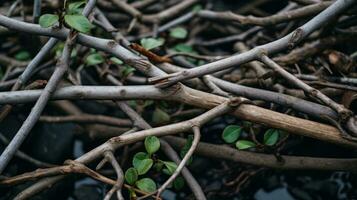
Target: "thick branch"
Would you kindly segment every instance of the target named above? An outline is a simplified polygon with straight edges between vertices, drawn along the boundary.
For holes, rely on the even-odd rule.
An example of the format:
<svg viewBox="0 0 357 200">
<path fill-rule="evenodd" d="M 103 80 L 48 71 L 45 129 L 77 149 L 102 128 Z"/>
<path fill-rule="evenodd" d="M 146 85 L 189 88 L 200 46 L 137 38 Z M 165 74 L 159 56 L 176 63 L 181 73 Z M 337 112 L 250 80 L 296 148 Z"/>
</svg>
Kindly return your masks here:
<svg viewBox="0 0 357 200">
<path fill-rule="evenodd" d="M 267 44 L 255 47 L 249 51 L 236 55 L 214 62 L 207 64 L 191 69 L 180 72 L 175 73 L 168 75 L 149 79 L 149 82 L 156 83 L 160 87 L 165 87 L 171 85 L 180 81 L 209 74 L 242 64 L 255 60 L 259 60 L 259 56 L 262 52 L 270 55 L 278 52 L 289 47 L 293 47 L 303 39 L 314 31 L 322 27 L 327 22 L 336 18 L 340 14 L 356 2 L 353 0 L 338 0 L 322 12 L 309 21 L 308 22 L 291 33 L 282 38 Z"/>
</svg>

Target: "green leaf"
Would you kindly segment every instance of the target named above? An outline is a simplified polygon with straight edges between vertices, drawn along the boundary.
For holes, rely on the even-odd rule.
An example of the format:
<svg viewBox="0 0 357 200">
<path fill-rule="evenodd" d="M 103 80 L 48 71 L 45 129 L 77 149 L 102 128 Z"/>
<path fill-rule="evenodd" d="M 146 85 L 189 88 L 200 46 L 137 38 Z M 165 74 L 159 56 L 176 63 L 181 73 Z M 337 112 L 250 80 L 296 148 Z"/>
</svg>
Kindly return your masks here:
<svg viewBox="0 0 357 200">
<path fill-rule="evenodd" d="M 275 129 L 270 129 L 266 131 L 264 135 L 264 144 L 270 146 L 271 146 L 275 145 L 279 138 L 279 131 Z"/>
<path fill-rule="evenodd" d="M 201 5 L 196 5 L 192 8 L 192 12 L 197 12 L 203 9 Z"/>
<path fill-rule="evenodd" d="M 73 58 L 77 58 L 77 52 L 78 54 L 77 48 L 73 48 L 71 52 L 71 56 L 69 57 Z"/>
<path fill-rule="evenodd" d="M 142 161 L 143 160 L 149 158 L 149 155 L 147 153 L 143 152 L 139 152 L 135 154 L 133 158 L 132 163 L 135 168 L 137 168 L 137 166 L 139 166 Z"/>
<path fill-rule="evenodd" d="M 136 70 L 134 69 L 136 68 L 131 67 L 127 65 L 123 66 L 123 68 L 121 69 L 121 73 L 123 77 L 127 77 L 129 75 Z"/>
<path fill-rule="evenodd" d="M 186 29 L 182 27 L 177 27 L 170 30 L 170 36 L 174 38 L 181 39 L 183 39 L 187 37 L 187 33 L 188 33 Z"/>
<path fill-rule="evenodd" d="M 127 104 L 133 108 L 136 108 L 137 104 L 138 103 L 134 100 L 130 100 L 126 102 L 129 103 Z"/>
<path fill-rule="evenodd" d="M 132 167 L 128 169 L 125 173 L 125 180 L 131 185 L 135 183 L 137 181 L 138 177 L 138 173 L 136 169 Z"/>
<path fill-rule="evenodd" d="M 164 165 L 164 163 L 162 162 L 156 162 L 153 166 L 153 167 L 157 172 L 161 171 Z"/>
<path fill-rule="evenodd" d="M 242 131 L 242 128 L 240 126 L 234 125 L 231 125 L 227 126 L 224 130 L 222 134 L 222 139 L 227 143 L 234 143 L 239 137 Z"/>
<path fill-rule="evenodd" d="M 155 182 L 152 179 L 148 178 L 143 178 L 136 182 L 136 186 L 141 190 L 148 193 L 155 192 L 157 187 L 156 186 Z"/>
<path fill-rule="evenodd" d="M 111 57 L 110 60 L 111 61 L 116 64 L 121 65 L 123 64 L 123 61 L 115 57 Z"/>
<path fill-rule="evenodd" d="M 184 177 L 179 176 L 181 177 L 177 177 L 173 182 L 173 187 L 177 190 L 181 190 L 184 186 L 185 182 L 183 178 Z"/>
<path fill-rule="evenodd" d="M 15 59 L 21 61 L 25 61 L 30 59 L 30 53 L 26 51 L 22 51 L 18 52 L 15 56 Z"/>
<path fill-rule="evenodd" d="M 64 19 L 67 24 L 74 29 L 80 32 L 87 33 L 88 33 L 93 26 L 85 16 L 81 15 L 65 15 Z"/>
<path fill-rule="evenodd" d="M 136 166 L 134 166 L 136 169 L 139 175 L 142 175 L 148 172 L 152 166 L 153 164 L 153 160 L 149 158 L 147 159 L 145 159 L 139 162 L 140 163 Z"/>
<path fill-rule="evenodd" d="M 84 0 L 76 2 L 73 3 L 70 3 L 68 6 L 68 12 L 66 13 L 71 14 L 81 14 L 83 9 L 81 7 L 87 2 Z"/>
<path fill-rule="evenodd" d="M 98 53 L 94 53 L 90 55 L 86 58 L 86 64 L 89 66 L 100 64 L 104 62 L 104 59 L 101 54 Z"/>
<path fill-rule="evenodd" d="M 159 150 L 160 146 L 160 142 L 158 138 L 155 136 L 149 136 L 145 138 L 145 143 L 144 141 L 146 151 L 147 151 L 149 155 L 151 155 Z"/>
<path fill-rule="evenodd" d="M 192 144 L 194 138 L 193 135 L 188 135 L 188 137 L 185 144 L 182 148 L 180 152 L 181 159 L 182 158 L 183 158 L 189 150 Z M 187 166 L 188 165 L 192 162 L 193 159 L 193 156 L 191 156 L 187 162 Z"/>
<path fill-rule="evenodd" d="M 240 150 L 251 148 L 256 146 L 256 144 L 250 141 L 246 140 L 238 140 L 236 144 L 236 147 Z"/>
<path fill-rule="evenodd" d="M 172 175 L 174 173 L 178 166 L 177 165 L 175 162 L 167 161 L 165 161 L 163 162 L 168 171 L 168 175 Z"/>
<path fill-rule="evenodd" d="M 144 103 L 143 107 L 145 108 L 153 104 L 155 102 L 152 100 L 145 100 Z"/>
<path fill-rule="evenodd" d="M 156 124 L 160 124 L 170 121 L 170 117 L 166 112 L 159 108 L 156 108 L 153 113 L 152 117 L 152 121 Z"/>
<path fill-rule="evenodd" d="M 164 44 L 164 39 L 160 38 L 157 39 L 153 38 L 142 38 L 140 42 L 143 47 L 148 50 L 153 49 L 160 46 Z"/>
<path fill-rule="evenodd" d="M 58 23 L 59 18 L 58 15 L 50 14 L 46 14 L 42 15 L 39 19 L 39 23 L 42 28 L 47 28 L 53 26 L 57 21 Z"/>
<path fill-rule="evenodd" d="M 189 45 L 185 44 L 177 44 L 174 48 L 175 50 L 179 52 L 192 53 L 194 52 L 193 47 Z"/>
</svg>

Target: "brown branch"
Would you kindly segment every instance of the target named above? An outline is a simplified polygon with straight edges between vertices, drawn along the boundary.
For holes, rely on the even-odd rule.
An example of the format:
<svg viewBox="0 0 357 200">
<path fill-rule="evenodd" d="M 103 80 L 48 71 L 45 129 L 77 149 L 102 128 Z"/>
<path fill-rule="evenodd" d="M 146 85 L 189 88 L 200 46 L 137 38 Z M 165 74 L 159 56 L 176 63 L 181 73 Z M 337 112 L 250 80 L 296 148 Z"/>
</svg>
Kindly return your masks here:
<svg viewBox="0 0 357 200">
<path fill-rule="evenodd" d="M 234 148 L 229 147 L 221 144 L 219 145 L 200 142 L 197 147 L 195 153 L 198 155 L 204 156 L 209 158 L 220 159 L 228 160 L 262 167 L 274 168 L 278 169 L 291 170 L 318 170 L 341 171 L 356 171 L 355 165 L 357 164 L 357 158 L 320 158 L 316 157 L 296 156 L 290 156 L 281 155 L 283 162 L 279 162 L 274 155 L 265 154 L 252 152 L 248 151 L 240 151 Z M 169 142 L 173 147 L 177 149 L 181 149 L 185 144 L 187 140 L 180 138 L 172 136 L 164 136 L 165 140 Z"/>
<path fill-rule="evenodd" d="M 266 26 L 273 25 L 302 18 L 314 15 L 320 12 L 326 8 L 331 5 L 332 2 L 320 2 L 322 3 L 317 3 L 293 10 L 289 11 L 281 12 L 277 14 L 266 17 L 244 16 L 232 13 L 233 12 L 217 12 L 205 10 L 197 12 L 199 17 L 206 18 L 216 20 L 222 20 L 230 22 L 237 22 L 244 25 L 246 24 L 250 24 L 262 26 Z"/>
<path fill-rule="evenodd" d="M 122 127 L 123 126 L 131 126 L 132 124 L 129 120 L 112 117 L 107 116 L 103 115 L 79 114 L 81 115 L 61 116 L 41 116 L 39 120 L 39 121 L 43 122 L 54 123 L 63 123 L 67 122 L 86 123 L 96 123 L 109 125 Z"/>
</svg>

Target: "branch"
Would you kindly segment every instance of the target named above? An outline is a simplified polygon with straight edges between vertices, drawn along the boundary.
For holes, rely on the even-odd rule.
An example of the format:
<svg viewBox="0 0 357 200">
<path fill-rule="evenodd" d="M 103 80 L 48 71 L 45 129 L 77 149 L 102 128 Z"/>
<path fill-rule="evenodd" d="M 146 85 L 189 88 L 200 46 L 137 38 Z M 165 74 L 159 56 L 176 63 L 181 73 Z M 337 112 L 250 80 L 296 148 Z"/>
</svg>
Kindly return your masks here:
<svg viewBox="0 0 357 200">
<path fill-rule="evenodd" d="M 210 19 L 215 20 L 221 20 L 233 23 L 236 22 L 243 25 L 248 25 L 269 26 L 302 18 L 308 17 L 316 14 L 320 12 L 330 6 L 332 2 L 328 1 L 329 2 L 322 2 L 306 6 L 292 10 L 283 12 L 280 12 L 277 14 L 265 17 L 245 16 L 240 15 L 229 12 L 218 12 L 206 10 L 199 11 L 197 15 L 202 18 Z"/>
<path fill-rule="evenodd" d="M 123 126 L 131 126 L 132 124 L 129 120 L 116 118 L 117 117 L 111 117 L 103 115 L 82 114 L 78 115 L 64 116 L 41 116 L 38 120 L 42 122 L 55 123 L 75 122 L 78 123 L 97 123 L 109 125 L 122 127 Z"/>
<path fill-rule="evenodd" d="M 221 104 L 227 100 L 227 98 L 203 92 L 180 85 L 179 86 L 161 90 L 152 86 L 73 86 L 60 89 L 54 93 L 53 99 L 109 99 L 113 100 L 140 99 L 160 99 L 176 101 L 203 108 L 211 108 Z M 262 123 L 272 127 L 290 132 L 296 134 L 351 147 L 357 147 L 357 144 L 348 141 L 344 139 L 339 135 L 339 131 L 334 127 L 311 121 L 302 119 L 255 106 L 253 105 L 242 105 L 231 114 L 243 120 L 251 121 L 257 123 Z M 30 90 L 32 91 L 0 92 L 0 103 L 4 99 L 6 103 L 12 101 L 19 103 L 29 102 L 35 100 L 41 92 L 38 90 Z M 331 113 L 327 115 L 334 116 L 333 112 L 320 105 L 322 113 Z M 320 112 L 314 108 L 311 112 L 317 111 L 316 115 Z M 25 92 L 26 96 L 18 95 Z M 312 108 L 315 104 L 311 104 Z"/>
<path fill-rule="evenodd" d="M 20 150 L 19 150 L 15 153 L 15 157 L 16 156 L 30 163 L 39 167 L 51 167 L 55 166 L 55 165 L 44 162 L 36 159 L 23 152 Z M 1 142 L 5 145 L 7 145 L 9 144 L 9 140 L 2 134 L 0 132 L 0 138 Z"/>
<path fill-rule="evenodd" d="M 19 77 L 16 82 L 13 86 L 11 90 L 14 91 L 19 89 L 28 81 L 35 70 L 45 57 L 57 43 L 59 41 L 55 38 L 50 38 L 47 42 L 36 55 L 31 61 L 20 76 Z M 90 12 L 94 7 L 96 2 L 96 0 L 89 0 L 87 4 L 85 6 L 82 13 L 85 16 L 89 16 Z M 11 110 L 12 108 L 9 104 L 2 109 L 2 110 L 0 114 L 0 122 L 6 117 Z M 1 14 L 0 17 L 2 16 Z"/>
<path fill-rule="evenodd" d="M 310 96 L 318 99 L 328 106 L 335 110 L 339 115 L 341 118 L 345 120 L 351 116 L 352 112 L 344 107 L 344 106 L 335 102 L 327 96 L 318 90 L 312 87 L 300 80 L 296 77 L 288 72 L 272 60 L 267 56 L 263 54 L 261 56 L 261 61 L 276 72 L 293 84 L 298 87 L 305 91 Z"/>
<path fill-rule="evenodd" d="M 157 197 L 159 197 L 164 190 L 174 181 L 181 172 L 181 171 L 185 166 L 188 161 L 193 154 L 200 140 L 200 138 L 201 136 L 199 127 L 195 126 L 193 127 L 194 137 L 192 144 L 190 148 L 178 166 L 175 171 L 170 177 L 157 191 Z"/>
<path fill-rule="evenodd" d="M 223 145 L 218 145 L 200 142 L 197 147 L 195 153 L 198 155 L 221 160 L 222 159 L 231 161 L 263 167 L 287 170 L 316 170 L 339 171 L 356 171 L 355 166 L 357 162 L 357 158 L 323 158 L 313 157 L 282 155 L 281 157 L 284 162 L 280 162 L 277 160 L 275 155 L 272 155 L 247 151 L 242 151 Z M 170 143 L 173 147 L 177 149 L 181 149 L 185 144 L 186 140 L 178 137 L 170 136 L 165 136 L 164 139 Z"/>
<path fill-rule="evenodd" d="M 174 73 L 169 75 L 161 76 L 149 79 L 149 82 L 154 83 L 159 87 L 166 87 L 176 83 L 180 81 L 220 71 L 231 67 L 240 65 L 254 60 L 258 60 L 261 53 L 272 54 L 276 53 L 285 49 L 294 47 L 298 43 L 314 31 L 322 27 L 326 23 L 334 19 L 344 11 L 356 2 L 353 0 L 338 0 L 322 12 L 309 21 L 308 22 L 291 33 L 282 38 L 264 45 L 258 46 L 254 48 L 249 51 L 236 55 L 214 62 L 210 63 L 191 69 L 180 72 Z"/>
<path fill-rule="evenodd" d="M 104 199 L 105 200 L 110 200 L 114 192 L 117 191 L 117 196 L 118 200 L 124 200 L 123 195 L 122 197 L 121 189 L 124 182 L 124 174 L 122 170 L 111 151 L 108 151 L 104 153 L 105 159 L 110 162 L 114 169 L 117 175 L 117 179 L 116 183 L 112 188 L 107 194 Z"/>
<path fill-rule="evenodd" d="M 20 175 L 9 178 L 2 180 L 0 180 L 0 185 L 13 185 L 22 183 L 26 181 L 39 179 L 40 178 L 58 175 L 65 174 L 77 173 L 81 174 L 85 174 L 99 181 L 114 185 L 114 181 L 101 175 L 82 164 L 74 161 L 67 161 L 68 165 L 61 166 L 43 169 L 38 169 L 32 172 L 25 173 Z"/>
<path fill-rule="evenodd" d="M 114 150 L 121 146 L 125 144 L 130 144 L 144 139 L 148 136 L 152 135 L 159 136 L 181 133 L 192 129 L 192 126 L 201 126 L 211 120 L 227 112 L 231 111 L 232 107 L 230 105 L 232 102 L 228 101 L 208 111 L 201 115 L 190 120 L 174 124 L 164 126 L 147 130 L 144 130 L 133 133 L 112 138 L 107 141 L 107 142 L 88 152 L 74 161 L 84 164 L 86 164 L 96 159 L 102 155 L 106 151 L 110 150 Z M 60 180 L 65 176 L 56 176 L 54 177 L 44 179 L 33 185 L 29 187 L 16 196 L 15 199 L 23 199 L 24 197 L 28 198 Z"/>
<path fill-rule="evenodd" d="M 73 42 L 74 37 L 68 39 L 65 45 L 62 56 L 58 63 L 54 72 L 45 88 L 36 102 L 29 115 L 16 134 L 12 140 L 2 153 L 0 157 L 0 173 L 2 173 L 5 168 L 21 145 L 35 124 L 38 120 L 50 97 L 55 90 L 62 77 L 67 70 L 69 65 L 69 60 L 72 48 Z"/>
</svg>

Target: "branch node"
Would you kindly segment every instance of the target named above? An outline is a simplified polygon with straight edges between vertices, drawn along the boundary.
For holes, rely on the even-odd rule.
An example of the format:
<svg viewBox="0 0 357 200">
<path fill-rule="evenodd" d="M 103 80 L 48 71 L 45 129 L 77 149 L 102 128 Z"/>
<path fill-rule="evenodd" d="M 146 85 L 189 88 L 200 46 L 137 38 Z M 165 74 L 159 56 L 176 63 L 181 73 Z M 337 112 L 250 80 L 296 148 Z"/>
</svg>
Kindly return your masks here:
<svg viewBox="0 0 357 200">
<path fill-rule="evenodd" d="M 291 49 L 299 42 L 303 39 L 304 32 L 302 28 L 297 28 L 292 34 L 292 35 L 288 43 L 288 48 Z"/>
<path fill-rule="evenodd" d="M 241 105 L 242 104 L 254 104 L 251 100 L 241 97 L 230 97 L 229 102 L 229 104 L 228 105 L 232 107 L 237 107 Z"/>
</svg>

